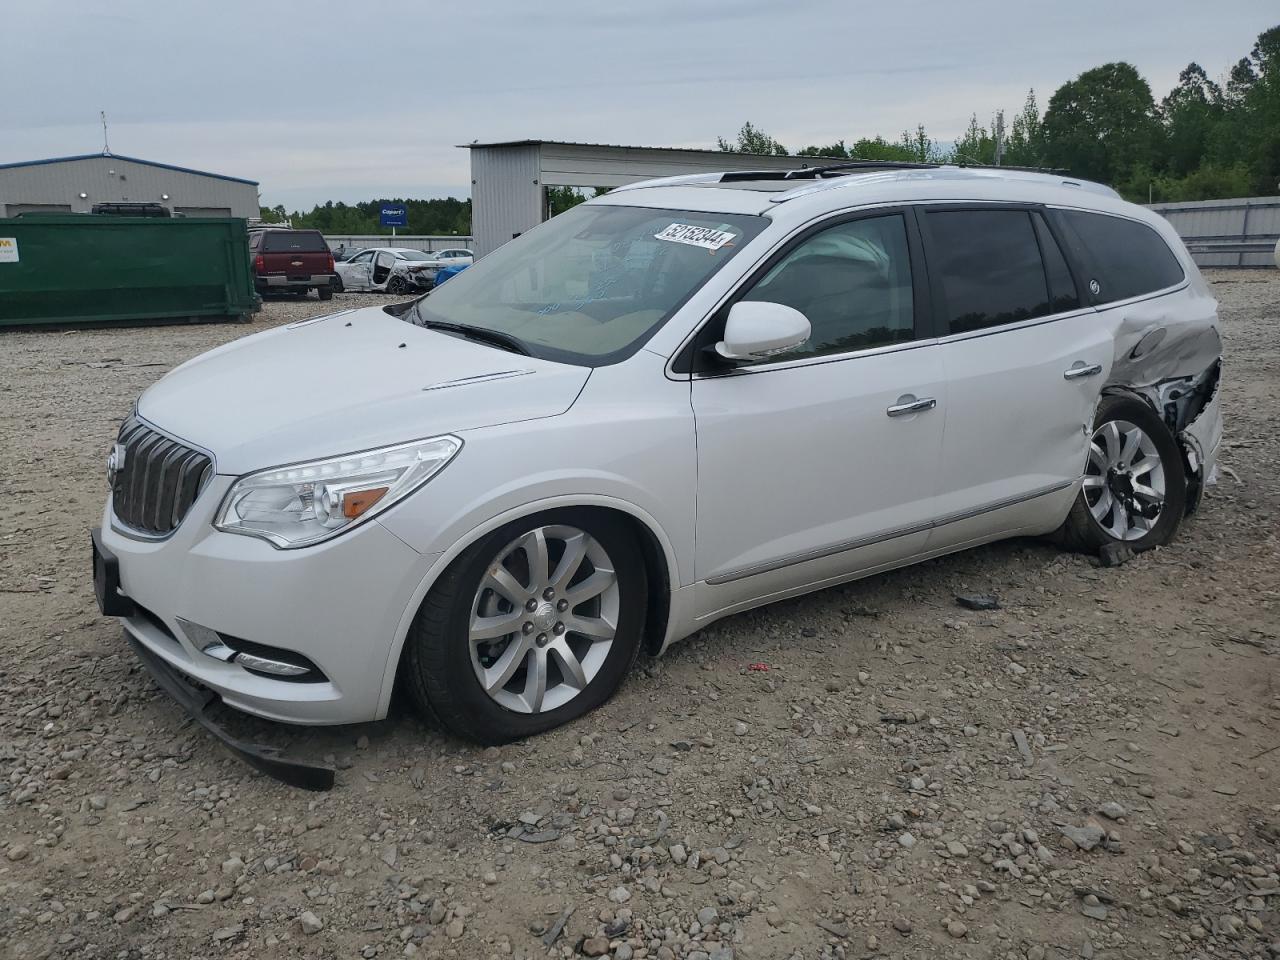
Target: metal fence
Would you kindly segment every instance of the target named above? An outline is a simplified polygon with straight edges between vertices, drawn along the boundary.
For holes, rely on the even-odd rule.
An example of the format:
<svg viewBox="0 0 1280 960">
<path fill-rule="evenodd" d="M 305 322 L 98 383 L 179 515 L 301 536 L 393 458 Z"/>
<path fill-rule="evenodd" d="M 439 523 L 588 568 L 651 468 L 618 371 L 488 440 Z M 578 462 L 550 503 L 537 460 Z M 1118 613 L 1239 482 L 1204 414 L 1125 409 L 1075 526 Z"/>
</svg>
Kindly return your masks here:
<svg viewBox="0 0 1280 960">
<path fill-rule="evenodd" d="M 1276 245 L 1280 237 L 1280 196 L 1152 204 L 1150 208 L 1167 218 L 1183 239 L 1197 264 L 1202 267 L 1244 267 L 1249 268 L 1276 267 Z"/>
<path fill-rule="evenodd" d="M 469 236 L 403 235 L 394 236 L 386 235 L 324 235 L 331 250 L 336 251 L 358 249 L 372 247 L 399 247 L 430 252 L 446 249 L 464 248 L 471 249 L 474 239 Z"/>
</svg>

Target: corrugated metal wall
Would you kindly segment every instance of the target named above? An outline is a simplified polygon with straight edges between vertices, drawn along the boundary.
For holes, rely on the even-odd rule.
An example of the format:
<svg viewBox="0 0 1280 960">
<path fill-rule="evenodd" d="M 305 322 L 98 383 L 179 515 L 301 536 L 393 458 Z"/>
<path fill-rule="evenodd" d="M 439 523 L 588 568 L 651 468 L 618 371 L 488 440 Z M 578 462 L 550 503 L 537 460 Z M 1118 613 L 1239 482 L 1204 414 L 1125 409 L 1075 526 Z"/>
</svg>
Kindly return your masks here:
<svg viewBox="0 0 1280 960">
<path fill-rule="evenodd" d="M 539 224 L 543 218 L 543 190 L 539 180 L 539 145 L 494 148 L 471 148 L 472 224 L 475 256 L 482 257 L 515 236 Z"/>
<path fill-rule="evenodd" d="M 247 218 L 259 216 L 257 189 L 255 184 L 142 163 L 110 155 L 0 168 L 0 214 L 10 210 L 10 215 L 33 205 L 53 204 L 76 213 L 87 213 L 96 202 L 155 202 L 174 208 L 199 208 L 229 210 L 231 216 Z"/>
<path fill-rule="evenodd" d="M 1275 267 L 1275 246 L 1280 237 L 1280 196 L 1219 200 L 1152 204 L 1151 208 L 1169 220 L 1187 245 L 1198 265 L 1204 267 Z"/>
<path fill-rule="evenodd" d="M 398 247 L 432 252 L 444 249 L 461 248 L 473 249 L 473 238 L 469 236 L 449 236 L 401 235 L 393 237 L 385 235 L 324 235 L 331 250 L 376 247 Z"/>
</svg>

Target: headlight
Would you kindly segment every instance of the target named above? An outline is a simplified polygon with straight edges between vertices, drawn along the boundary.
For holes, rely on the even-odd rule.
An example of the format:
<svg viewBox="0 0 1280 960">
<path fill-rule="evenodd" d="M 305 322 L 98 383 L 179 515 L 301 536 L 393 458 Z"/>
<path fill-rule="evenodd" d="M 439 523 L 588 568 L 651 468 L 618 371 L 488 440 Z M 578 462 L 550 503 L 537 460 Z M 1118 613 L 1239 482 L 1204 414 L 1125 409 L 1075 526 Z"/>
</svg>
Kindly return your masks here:
<svg viewBox="0 0 1280 960">
<path fill-rule="evenodd" d="M 241 477 L 226 494 L 213 525 L 224 532 L 259 537 L 287 550 L 324 541 L 356 526 L 412 493 L 445 466 L 463 446 L 461 438 L 443 436 L 326 459 L 265 470 Z"/>
</svg>

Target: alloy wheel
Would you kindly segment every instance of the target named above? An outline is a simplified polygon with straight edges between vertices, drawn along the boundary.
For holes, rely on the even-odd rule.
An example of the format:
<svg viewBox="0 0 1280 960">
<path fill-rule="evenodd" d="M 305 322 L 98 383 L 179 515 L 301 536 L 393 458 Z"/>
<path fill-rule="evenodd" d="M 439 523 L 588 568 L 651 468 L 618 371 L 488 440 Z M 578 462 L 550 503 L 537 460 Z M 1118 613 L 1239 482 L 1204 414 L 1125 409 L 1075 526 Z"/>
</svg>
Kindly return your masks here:
<svg viewBox="0 0 1280 960">
<path fill-rule="evenodd" d="M 506 545 L 488 566 L 473 599 L 468 638 L 473 669 L 482 688 L 495 702 L 514 712 L 535 714 L 557 709 L 581 694 L 603 666 L 615 641 L 620 605 L 618 580 L 612 561 L 600 542 L 580 528 L 556 524 L 537 527 Z"/>
<path fill-rule="evenodd" d="M 1127 420 L 1112 420 L 1104 423 L 1095 430 L 1091 439 L 1083 486 L 1086 503 L 1095 522 L 1115 540 L 1130 541 L 1141 539 L 1153 529 L 1164 507 L 1167 492 L 1163 462 L 1154 441 L 1144 430 Z"/>
</svg>

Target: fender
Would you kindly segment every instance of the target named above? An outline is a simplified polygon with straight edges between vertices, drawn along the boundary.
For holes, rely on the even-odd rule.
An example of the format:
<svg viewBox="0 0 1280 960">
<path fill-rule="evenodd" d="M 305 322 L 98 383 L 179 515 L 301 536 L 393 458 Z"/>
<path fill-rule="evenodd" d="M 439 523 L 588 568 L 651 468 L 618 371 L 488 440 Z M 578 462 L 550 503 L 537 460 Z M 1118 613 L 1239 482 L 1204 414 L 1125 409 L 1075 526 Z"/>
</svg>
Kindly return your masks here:
<svg viewBox="0 0 1280 960">
<path fill-rule="evenodd" d="M 413 593 L 402 615 L 388 653 L 375 719 L 380 720 L 387 716 L 402 651 L 411 625 L 423 600 L 440 576 L 459 555 L 485 535 L 509 522 L 551 509 L 590 506 L 613 509 L 630 516 L 645 526 L 659 544 L 674 594 L 678 564 L 669 536 L 653 516 L 639 506 L 618 498 L 592 494 L 562 495 L 532 501 L 492 517 L 470 530 L 447 550 L 435 556 L 423 578 Z M 672 626 L 669 618 L 663 650 L 669 645 Z"/>
</svg>

